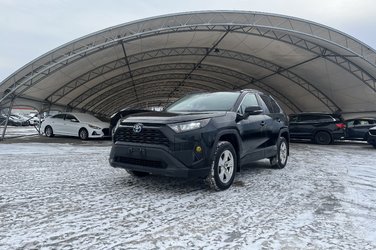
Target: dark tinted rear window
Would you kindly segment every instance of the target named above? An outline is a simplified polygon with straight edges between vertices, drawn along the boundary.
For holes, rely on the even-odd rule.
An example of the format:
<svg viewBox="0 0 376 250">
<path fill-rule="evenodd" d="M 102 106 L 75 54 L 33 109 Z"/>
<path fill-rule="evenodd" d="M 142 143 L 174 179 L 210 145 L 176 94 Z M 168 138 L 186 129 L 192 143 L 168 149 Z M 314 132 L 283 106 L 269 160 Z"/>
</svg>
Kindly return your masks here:
<svg viewBox="0 0 376 250">
<path fill-rule="evenodd" d="M 333 118 L 329 115 L 319 115 L 313 114 L 311 115 L 300 115 L 298 119 L 299 122 L 332 122 L 333 120 Z"/>
<path fill-rule="evenodd" d="M 260 96 L 266 105 L 269 110 L 270 113 L 280 113 L 281 111 L 279 107 L 275 101 L 269 96 L 265 95 L 260 95 Z"/>
</svg>

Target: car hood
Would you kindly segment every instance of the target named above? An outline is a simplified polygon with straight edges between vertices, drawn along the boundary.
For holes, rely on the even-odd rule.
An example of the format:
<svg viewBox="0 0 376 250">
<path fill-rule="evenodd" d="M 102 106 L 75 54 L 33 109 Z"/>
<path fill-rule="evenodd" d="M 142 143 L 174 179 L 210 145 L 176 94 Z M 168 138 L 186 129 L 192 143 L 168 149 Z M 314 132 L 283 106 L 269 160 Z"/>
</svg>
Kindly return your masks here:
<svg viewBox="0 0 376 250">
<path fill-rule="evenodd" d="M 88 124 L 92 125 L 97 126 L 103 129 L 104 128 L 109 128 L 109 123 L 96 121 L 83 121 L 82 123 Z"/>
<path fill-rule="evenodd" d="M 185 112 L 180 113 L 160 112 L 151 112 L 135 114 L 121 120 L 121 123 L 146 123 L 163 124 L 167 124 L 183 122 L 203 119 L 216 117 L 223 116 L 228 112 L 224 111 L 216 111 L 214 112 L 197 112 L 193 113 Z"/>
</svg>

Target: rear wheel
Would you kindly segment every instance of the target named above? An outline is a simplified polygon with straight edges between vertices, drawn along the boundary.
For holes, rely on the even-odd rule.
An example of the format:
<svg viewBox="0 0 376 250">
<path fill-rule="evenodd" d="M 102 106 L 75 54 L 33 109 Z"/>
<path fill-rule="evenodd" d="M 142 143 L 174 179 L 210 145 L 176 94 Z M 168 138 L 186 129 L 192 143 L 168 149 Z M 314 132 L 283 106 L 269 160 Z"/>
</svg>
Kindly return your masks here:
<svg viewBox="0 0 376 250">
<path fill-rule="evenodd" d="M 80 139 L 83 140 L 87 140 L 88 138 L 88 132 L 85 128 L 81 128 L 83 129 L 80 129 L 79 134 Z"/>
<path fill-rule="evenodd" d="M 47 126 L 45 129 L 45 135 L 48 137 L 53 137 L 54 136 L 52 127 L 51 126 Z"/>
<path fill-rule="evenodd" d="M 237 163 L 237 156 L 234 148 L 230 142 L 224 141 L 220 141 L 217 146 L 216 151 L 213 157 L 210 172 L 206 179 L 206 180 L 210 187 L 218 191 L 221 190 L 225 190 L 229 188 L 232 184 L 234 180 L 235 176 L 236 169 Z"/>
<path fill-rule="evenodd" d="M 289 152 L 289 145 L 284 137 L 280 137 L 280 138 L 277 145 L 277 155 L 274 157 L 270 158 L 270 162 L 272 166 L 272 167 L 276 168 L 281 169 L 285 167 L 287 163 Z"/>
<path fill-rule="evenodd" d="M 331 143 L 332 141 L 331 136 L 328 132 L 322 131 L 320 131 L 316 133 L 315 138 L 315 143 L 318 144 L 323 145 L 327 145 Z"/>
<path fill-rule="evenodd" d="M 126 170 L 127 172 L 128 173 L 133 176 L 136 177 L 144 177 L 149 175 L 149 173 L 147 172 L 143 172 L 130 170 Z"/>
</svg>

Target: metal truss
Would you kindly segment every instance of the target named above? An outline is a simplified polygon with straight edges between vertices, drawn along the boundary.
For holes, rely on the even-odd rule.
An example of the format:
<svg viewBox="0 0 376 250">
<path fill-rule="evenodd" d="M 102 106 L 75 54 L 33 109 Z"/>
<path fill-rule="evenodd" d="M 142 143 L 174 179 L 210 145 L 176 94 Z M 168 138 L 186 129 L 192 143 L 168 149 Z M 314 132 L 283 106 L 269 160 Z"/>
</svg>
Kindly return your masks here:
<svg viewBox="0 0 376 250">
<path fill-rule="evenodd" d="M 375 67 L 375 52 L 354 39 L 339 32 L 320 25 L 289 17 L 270 15 L 262 13 L 250 12 L 196 12 L 155 18 L 132 23 L 117 27 L 115 32 L 113 28 L 91 35 L 96 39 L 86 44 L 80 45 L 81 40 L 77 40 L 63 47 L 57 49 L 27 65 L 1 83 L 7 86 L 9 92 L 0 99 L 0 103 L 11 94 L 19 95 L 35 84 L 68 65 L 99 51 L 115 46 L 121 41 L 125 43 L 148 37 L 179 32 L 213 31 L 222 32 L 235 32 L 264 37 L 287 43 L 317 54 L 334 63 L 355 76 L 374 91 L 376 91 L 376 80 L 367 72 L 348 59 L 348 57 L 360 57 Z M 331 44 L 342 48 L 349 52 L 349 55 L 341 55 L 307 40 L 311 37 L 316 40 Z M 16 75 L 28 67 L 32 68 L 29 73 L 22 75 L 17 79 Z M 339 44 L 330 39 L 343 41 Z M 307 39 L 300 38 L 303 34 Z M 154 25 L 148 25 L 155 21 Z M 157 20 L 165 20 L 160 22 Z"/>
<path fill-rule="evenodd" d="M 230 59 L 253 64 L 271 71 L 276 72 L 303 88 L 316 97 L 330 110 L 334 111 L 339 109 L 337 105 L 332 102 L 327 96 L 310 83 L 295 74 L 288 69 L 285 69 L 277 65 L 251 55 L 233 51 L 223 50 L 222 49 L 210 54 L 211 56 Z M 172 48 L 168 49 L 164 49 L 152 51 L 149 51 L 131 56 L 128 57 L 129 62 L 133 64 L 134 63 L 170 56 L 195 55 L 206 55 L 207 51 L 207 48 Z M 115 70 L 121 67 L 121 59 L 116 61 L 106 64 L 93 70 L 93 72 L 89 72 L 82 77 L 75 79 L 63 87 L 63 92 L 71 90 L 86 82 L 80 81 L 90 76 L 94 77 L 86 81 L 99 77 L 98 76 L 97 72 L 103 72 L 105 68 L 107 72 L 111 72 L 111 68 Z M 75 107 L 83 100 L 85 100 L 93 94 L 95 94 L 106 86 L 109 86 L 114 83 L 129 78 L 129 74 L 126 73 L 121 76 L 115 76 L 114 79 L 111 79 L 99 84 L 81 95 L 68 104 L 70 106 Z M 265 90 L 259 83 L 258 79 L 252 79 L 252 83 Z M 268 92 L 282 100 L 281 96 L 270 89 Z M 145 74 L 140 70 L 134 70 L 134 75 L 139 74 Z M 193 68 L 201 65 L 193 64 Z M 296 107 L 291 110 L 297 110 Z M 55 95 L 56 97 L 60 95 Z"/>
<path fill-rule="evenodd" d="M 145 97 L 144 100 L 137 100 L 134 96 L 130 96 L 126 99 L 122 97 L 123 98 L 118 98 L 114 99 L 111 103 L 108 103 L 106 107 L 102 107 L 94 112 L 99 113 L 111 114 L 119 110 L 119 106 L 127 107 L 136 105 L 140 103 L 149 103 L 151 99 L 156 99 L 156 98 L 161 100 L 165 103 L 171 103 L 171 100 L 175 100 L 180 98 L 185 95 L 204 91 L 200 88 L 194 87 L 188 87 L 184 86 L 180 91 L 174 93 L 174 97 L 170 98 L 167 97 L 171 91 L 171 87 L 169 88 L 160 90 L 160 88 L 148 89 L 148 90 L 141 93 Z M 159 103 L 155 106 L 160 106 Z M 155 90 L 158 89 L 158 92 Z"/>
<path fill-rule="evenodd" d="M 194 74 L 196 75 L 192 75 L 188 82 L 190 82 L 204 90 L 209 87 L 212 91 L 225 90 L 231 90 L 233 89 L 232 85 L 229 86 L 226 82 L 216 78 L 209 76 Z M 122 98 L 127 98 L 129 94 L 129 88 L 124 88 L 124 85 L 121 85 L 115 88 L 119 89 L 116 92 L 108 91 L 99 96 L 98 96 L 82 107 L 82 109 L 91 111 L 96 112 L 95 107 L 99 106 L 103 107 L 105 103 L 109 100 L 113 100 L 118 97 L 123 93 Z M 135 81 L 136 86 L 140 86 L 137 84 L 142 84 L 147 87 L 158 86 L 162 82 L 170 81 L 175 82 L 175 87 L 179 84 L 186 74 L 182 73 L 176 73 L 172 74 L 164 74 L 148 76 L 140 78 Z M 158 93 L 158 87 L 154 93 Z M 148 86 L 147 83 L 151 84 Z"/>
<path fill-rule="evenodd" d="M 292 102 L 292 101 L 276 90 L 260 81 L 257 81 L 252 77 L 243 73 L 227 68 L 216 66 L 211 65 L 201 64 L 196 72 L 213 74 L 214 73 L 219 75 L 222 79 L 221 75 L 233 78 L 230 82 L 237 83 L 236 85 L 231 85 L 232 89 L 241 89 L 240 85 L 255 86 L 264 91 L 272 95 L 276 98 L 282 102 L 288 107 L 295 112 L 299 112 L 301 111 L 297 105 Z M 174 73 L 176 69 L 183 70 L 189 70 L 193 68 L 193 64 L 189 63 L 182 63 L 178 64 L 172 63 L 174 64 L 169 64 L 155 65 L 139 69 L 137 70 L 141 70 L 140 75 L 147 75 L 154 72 L 157 73 L 165 72 L 165 74 Z M 120 92 L 127 91 L 129 88 L 125 90 L 120 86 L 124 86 L 127 83 L 123 82 L 119 82 L 121 83 L 116 85 L 121 87 L 111 86 L 115 88 L 105 93 L 107 96 L 108 92 L 112 92 L 111 99 L 115 96 Z M 97 100 L 103 100 L 107 97 L 102 95 L 97 97 Z M 93 93 L 97 93 L 96 89 L 94 88 L 88 91 L 93 91 Z M 85 108 L 91 108 L 86 106 L 85 106 Z M 85 95 L 83 98 L 86 99 Z"/>
</svg>

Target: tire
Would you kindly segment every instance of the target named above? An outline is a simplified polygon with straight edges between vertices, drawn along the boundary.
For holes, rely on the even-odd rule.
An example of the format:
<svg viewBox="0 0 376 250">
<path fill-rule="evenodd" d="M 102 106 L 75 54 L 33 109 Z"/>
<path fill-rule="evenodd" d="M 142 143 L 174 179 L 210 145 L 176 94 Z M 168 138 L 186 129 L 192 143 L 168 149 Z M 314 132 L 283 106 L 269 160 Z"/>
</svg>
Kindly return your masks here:
<svg viewBox="0 0 376 250">
<path fill-rule="evenodd" d="M 315 143 L 321 145 L 327 145 L 331 144 L 332 140 L 331 136 L 328 132 L 322 131 L 320 131 L 316 133 L 314 139 Z"/>
<path fill-rule="evenodd" d="M 226 141 L 219 141 L 214 154 L 212 160 L 210 172 L 206 179 L 206 181 L 211 188 L 218 191 L 228 189 L 232 184 L 234 180 L 237 167 L 237 155 L 235 150 L 231 143 Z"/>
<path fill-rule="evenodd" d="M 130 170 L 126 170 L 128 174 L 129 173 L 131 176 L 138 177 L 144 177 L 149 175 L 149 173 L 147 172 L 143 172 Z"/>
<path fill-rule="evenodd" d="M 85 128 L 81 128 L 79 131 L 79 138 L 82 140 L 87 140 L 88 138 L 88 132 Z"/>
<path fill-rule="evenodd" d="M 270 158 L 270 163 L 272 167 L 279 169 L 283 169 L 286 165 L 288 160 L 289 152 L 289 145 L 284 137 L 280 137 L 277 143 L 277 155 L 274 157 Z"/>
<path fill-rule="evenodd" d="M 51 126 L 47 126 L 45 129 L 45 131 L 44 131 L 46 136 L 49 137 L 53 137 L 54 136 L 52 127 Z"/>
</svg>

